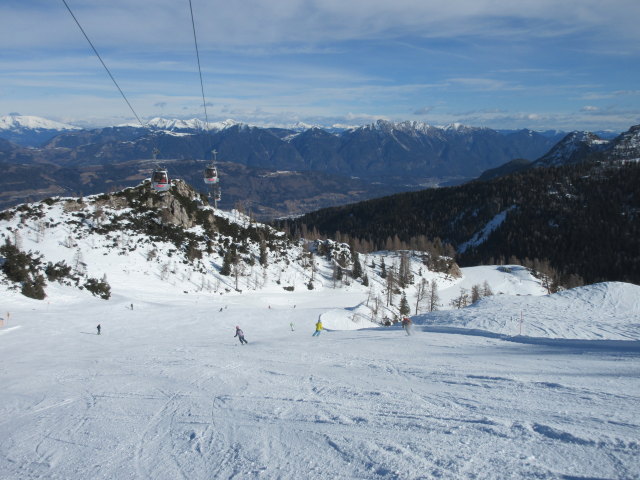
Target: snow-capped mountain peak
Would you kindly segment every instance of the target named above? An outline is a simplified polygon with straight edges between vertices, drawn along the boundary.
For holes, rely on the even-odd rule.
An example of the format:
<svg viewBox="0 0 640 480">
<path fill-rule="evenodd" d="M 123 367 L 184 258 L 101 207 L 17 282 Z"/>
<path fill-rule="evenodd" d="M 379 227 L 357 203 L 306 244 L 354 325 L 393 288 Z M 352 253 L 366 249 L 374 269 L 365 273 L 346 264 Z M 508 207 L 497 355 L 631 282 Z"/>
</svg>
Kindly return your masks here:
<svg viewBox="0 0 640 480">
<path fill-rule="evenodd" d="M 9 115 L 0 117 L 0 131 L 2 138 L 23 146 L 39 146 L 59 134 L 71 131 L 81 130 L 81 128 L 69 124 L 58 122 L 35 116 L 28 116 L 16 114 Z"/>
<path fill-rule="evenodd" d="M 244 124 L 231 119 L 218 122 L 206 122 L 198 118 L 186 119 L 165 118 L 159 117 L 154 117 L 145 123 L 144 127 L 159 130 L 184 132 L 185 131 L 201 131 L 205 130 L 214 131 L 218 131 L 235 126 Z M 117 126 L 120 127 L 140 127 L 139 123 L 125 123 Z"/>
<path fill-rule="evenodd" d="M 56 130 L 60 131 L 73 130 L 78 130 L 81 128 L 72 125 L 51 120 L 40 117 L 11 114 L 0 117 L 0 130 L 18 130 L 22 129 L 41 130 Z"/>
<path fill-rule="evenodd" d="M 636 161 L 640 160 L 640 124 L 632 127 L 626 132 L 622 133 L 619 137 L 616 138 L 612 149 L 612 154 L 616 159 L 630 161 Z"/>
<path fill-rule="evenodd" d="M 590 132 L 582 131 L 573 131 L 568 134 L 545 155 L 534 163 L 535 166 L 554 166 L 578 162 L 582 161 L 584 157 L 587 153 L 605 148 L 609 142 Z"/>
</svg>

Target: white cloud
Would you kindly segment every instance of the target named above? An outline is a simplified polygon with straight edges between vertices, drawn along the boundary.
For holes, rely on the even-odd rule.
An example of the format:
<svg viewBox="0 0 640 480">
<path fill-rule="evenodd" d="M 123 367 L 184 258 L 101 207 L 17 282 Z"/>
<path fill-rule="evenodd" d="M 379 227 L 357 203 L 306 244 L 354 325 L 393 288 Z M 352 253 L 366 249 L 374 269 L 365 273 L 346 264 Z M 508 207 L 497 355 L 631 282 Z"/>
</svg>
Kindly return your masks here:
<svg viewBox="0 0 640 480">
<path fill-rule="evenodd" d="M 430 123 L 475 122 L 534 124 L 593 121 L 595 117 L 617 125 L 633 116 L 628 110 L 617 119 L 599 101 L 624 98 L 630 110 L 636 107 L 639 91 L 633 82 L 640 64 L 635 57 L 593 57 L 593 52 L 620 51 L 638 56 L 640 34 L 634 20 L 640 16 L 640 2 L 628 0 L 599 1 L 503 0 L 462 0 L 438 3 L 424 0 L 296 0 L 225 2 L 218 0 L 193 0 L 205 85 L 205 95 L 213 115 L 226 117 L 229 111 L 244 121 L 328 119 L 337 123 L 428 116 Z M 61 2 L 15 0 L 0 5 L 2 56 L 0 63 L 0 98 L 5 108 L 51 117 L 64 113 L 79 119 L 101 114 L 106 120 L 130 113 Z M 188 3 L 174 0 L 113 0 L 106 2 L 67 0 L 140 115 L 201 115 L 202 109 Z M 543 113 L 549 105 L 568 113 Z M 595 68 L 601 60 L 610 62 L 605 69 Z M 627 76 L 617 76 L 617 66 L 623 68 Z M 583 104 L 600 110 L 580 110 Z"/>
<path fill-rule="evenodd" d="M 220 0 L 193 2 L 196 25 L 203 48 L 219 48 L 223 46 L 258 46 L 268 44 L 312 44 L 361 39 L 405 37 L 409 35 L 436 38 L 458 38 L 462 36 L 504 38 L 519 41 L 527 38 L 564 36 L 582 32 L 586 38 L 633 40 L 640 39 L 636 21 L 640 16 L 640 3 L 635 0 L 617 0 L 610 2 L 591 0 L 568 0 L 561 2 L 553 0 L 459 0 L 455 2 L 433 2 L 421 0 L 349 0 L 280 0 L 273 2 L 254 0 L 233 3 Z M 68 2 L 98 48 L 183 49 L 191 47 L 191 27 L 187 3 L 164 0 L 113 0 L 99 4 L 92 0 L 77 0 Z M 61 2 L 31 2 L 14 3 L 0 7 L 0 15 L 9 27 L 0 30 L 0 41 L 7 48 L 48 45 L 53 48 L 82 48 L 83 38 Z"/>
</svg>

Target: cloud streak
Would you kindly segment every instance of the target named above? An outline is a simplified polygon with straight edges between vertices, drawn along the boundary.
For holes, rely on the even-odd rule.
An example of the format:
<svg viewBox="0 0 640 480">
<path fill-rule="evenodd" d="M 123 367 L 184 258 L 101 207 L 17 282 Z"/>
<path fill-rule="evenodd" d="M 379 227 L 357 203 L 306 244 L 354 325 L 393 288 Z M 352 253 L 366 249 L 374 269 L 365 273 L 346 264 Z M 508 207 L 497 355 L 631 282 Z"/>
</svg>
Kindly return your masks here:
<svg viewBox="0 0 640 480">
<path fill-rule="evenodd" d="M 640 31 L 635 24 L 640 15 L 640 2 L 628 0 L 601 1 L 501 0 L 462 0 L 438 3 L 424 0 L 340 0 L 294 0 L 230 2 L 193 0 L 207 99 L 215 116 L 233 113 L 257 124 L 272 119 L 351 121 L 355 118 L 425 119 L 439 124 L 449 121 L 508 127 L 526 122 L 551 128 L 565 127 L 574 119 L 576 126 L 600 120 L 600 128 L 625 128 L 640 105 Z M 6 109 L 53 118 L 61 116 L 60 108 L 80 122 L 103 114 L 105 124 L 127 113 L 96 58 L 61 2 L 5 0 L 0 7 L 4 27 L 0 31 L 4 54 L 0 62 L 0 100 Z M 143 115 L 200 115 L 201 104 L 188 6 L 174 0 L 113 0 L 97 4 L 92 0 L 67 0 L 125 92 Z"/>
</svg>

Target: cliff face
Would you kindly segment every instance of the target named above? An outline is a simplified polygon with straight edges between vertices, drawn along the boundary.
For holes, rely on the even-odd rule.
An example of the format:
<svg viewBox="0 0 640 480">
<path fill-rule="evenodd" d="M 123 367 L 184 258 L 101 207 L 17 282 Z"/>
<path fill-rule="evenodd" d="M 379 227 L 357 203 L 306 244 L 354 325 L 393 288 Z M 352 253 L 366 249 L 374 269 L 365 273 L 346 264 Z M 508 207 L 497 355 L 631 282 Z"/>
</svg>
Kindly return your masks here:
<svg viewBox="0 0 640 480">
<path fill-rule="evenodd" d="M 612 158 L 616 160 L 636 161 L 640 159 L 640 124 L 632 127 L 626 132 L 625 132 L 615 139 L 611 154 Z"/>
<path fill-rule="evenodd" d="M 113 193 L 98 196 L 95 201 L 97 207 L 108 207 L 115 210 L 133 209 L 157 212 L 157 221 L 166 224 L 188 229 L 204 222 L 210 225 L 215 225 L 213 212 L 199 208 L 207 204 L 205 199 L 187 183 L 179 179 L 174 179 L 170 190 L 163 193 L 158 193 L 152 190 L 149 181 L 144 182 L 136 187 Z M 69 201 L 65 209 L 80 208 L 75 201 Z"/>
<path fill-rule="evenodd" d="M 153 193 L 147 197 L 145 205 L 150 208 L 155 209 L 161 212 L 162 221 L 170 224 L 188 229 L 196 225 L 197 221 L 196 216 L 197 208 L 203 201 L 198 193 L 190 186 L 182 180 L 173 180 L 170 191 L 162 194 Z M 209 214 L 213 220 L 213 215 Z"/>
</svg>

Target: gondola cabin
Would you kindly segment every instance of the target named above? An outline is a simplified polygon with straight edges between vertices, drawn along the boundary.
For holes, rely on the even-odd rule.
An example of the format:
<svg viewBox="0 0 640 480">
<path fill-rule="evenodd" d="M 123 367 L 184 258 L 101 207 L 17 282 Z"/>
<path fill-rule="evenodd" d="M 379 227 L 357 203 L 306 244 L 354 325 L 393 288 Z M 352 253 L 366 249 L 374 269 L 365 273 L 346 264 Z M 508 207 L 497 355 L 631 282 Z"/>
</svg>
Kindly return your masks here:
<svg viewBox="0 0 640 480">
<path fill-rule="evenodd" d="M 164 192 L 169 190 L 171 185 L 169 180 L 168 171 L 165 169 L 154 169 L 151 180 L 151 185 L 154 191 L 159 192 Z"/>
<path fill-rule="evenodd" d="M 218 173 L 216 167 L 214 166 L 209 166 L 205 168 L 204 175 L 204 180 L 205 184 L 217 184 L 219 181 Z"/>
</svg>

